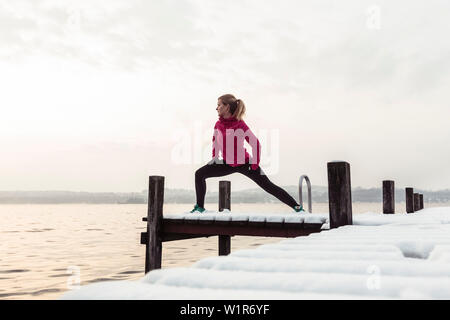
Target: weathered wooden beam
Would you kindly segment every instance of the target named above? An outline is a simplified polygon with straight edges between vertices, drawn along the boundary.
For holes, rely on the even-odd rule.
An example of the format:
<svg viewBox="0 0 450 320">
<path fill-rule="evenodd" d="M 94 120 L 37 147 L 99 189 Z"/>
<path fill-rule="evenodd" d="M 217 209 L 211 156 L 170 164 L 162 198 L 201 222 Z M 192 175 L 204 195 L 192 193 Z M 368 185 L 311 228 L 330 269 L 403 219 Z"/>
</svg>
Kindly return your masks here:
<svg viewBox="0 0 450 320">
<path fill-rule="evenodd" d="M 225 209 L 231 210 L 231 181 L 219 181 L 219 212 L 221 212 Z M 219 256 L 228 255 L 231 251 L 231 239 L 230 235 L 218 235 L 218 252 Z"/>
<path fill-rule="evenodd" d="M 406 212 L 409 213 L 414 213 L 414 193 L 413 188 L 408 187 L 406 188 L 405 189 L 405 194 L 406 208 Z"/>
<path fill-rule="evenodd" d="M 327 163 L 328 175 L 328 189 L 329 203 L 330 225 L 330 229 L 352 224 L 352 208 L 351 187 L 350 164 L 346 162 L 335 161 Z"/>
<path fill-rule="evenodd" d="M 160 269 L 162 260 L 162 233 L 163 213 L 164 191 L 164 176 L 150 176 L 149 179 L 148 202 L 147 229 L 146 258 L 145 256 L 145 273 L 155 269 Z"/>
<path fill-rule="evenodd" d="M 394 181 L 389 180 L 385 180 L 382 185 L 383 193 L 383 213 L 386 214 L 394 214 L 395 212 L 395 190 Z"/>
<path fill-rule="evenodd" d="M 280 237 L 295 237 L 320 232 L 321 232 L 322 223 L 307 224 L 301 223 L 284 223 L 281 228 L 279 223 L 269 222 L 257 222 L 247 223 L 247 225 L 238 224 L 232 221 L 230 221 L 226 224 L 219 223 L 219 221 L 207 225 L 198 223 L 196 224 L 181 224 L 176 222 L 171 219 L 165 219 L 163 225 L 163 234 L 186 234 L 201 235 L 205 236 L 210 235 L 236 236 L 234 235 L 253 236 Z"/>
</svg>

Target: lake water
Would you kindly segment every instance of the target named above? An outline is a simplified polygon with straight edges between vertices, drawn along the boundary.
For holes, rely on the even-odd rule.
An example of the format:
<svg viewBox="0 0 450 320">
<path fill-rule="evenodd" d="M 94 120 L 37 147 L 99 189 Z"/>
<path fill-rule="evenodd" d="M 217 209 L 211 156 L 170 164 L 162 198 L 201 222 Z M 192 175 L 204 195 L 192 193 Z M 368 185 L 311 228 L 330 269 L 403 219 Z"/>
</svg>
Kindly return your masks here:
<svg viewBox="0 0 450 320">
<path fill-rule="evenodd" d="M 140 233 L 146 231 L 146 223 L 141 220 L 147 213 L 147 206 L 143 204 L 61 204 L 48 205 L 0 205 L 0 295 L 0 299 L 55 299 L 68 290 L 75 290 L 78 284 L 85 285 L 89 283 L 108 280 L 138 279 L 144 276 L 145 245 L 140 245 Z M 163 244 L 163 268 L 188 266 L 205 257 L 218 255 L 218 237 L 211 237 L 168 242 Z M 232 204 L 232 210 L 242 212 L 269 212 L 292 213 L 292 209 L 282 204 Z M 280 238 L 271 238 L 236 236 L 231 239 L 232 251 L 280 241 Z M 382 212 L 381 203 L 353 203 L 353 214 L 367 212 Z M 165 204 L 164 214 L 185 212 L 192 209 L 193 204 Z M 328 213 L 328 203 L 313 203 L 313 212 Z M 216 204 L 205 204 L 206 208 L 210 210 L 218 209 Z M 405 212 L 404 204 L 396 204 L 398 212 Z M 450 204 L 426 204 L 425 207 L 438 206 L 449 206 Z"/>
</svg>

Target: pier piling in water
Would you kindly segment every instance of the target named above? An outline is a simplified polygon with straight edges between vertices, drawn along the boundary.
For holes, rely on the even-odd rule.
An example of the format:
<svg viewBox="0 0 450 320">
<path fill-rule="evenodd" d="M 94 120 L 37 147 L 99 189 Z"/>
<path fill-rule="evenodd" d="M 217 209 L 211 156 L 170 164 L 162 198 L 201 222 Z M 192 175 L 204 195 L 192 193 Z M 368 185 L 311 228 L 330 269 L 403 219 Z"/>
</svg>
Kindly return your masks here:
<svg viewBox="0 0 450 320">
<path fill-rule="evenodd" d="M 327 163 L 328 175 L 328 188 L 330 229 L 352 224 L 352 207 L 351 188 L 350 165 L 349 163 L 341 161 L 336 161 Z"/>
<path fill-rule="evenodd" d="M 231 210 L 231 181 L 219 181 L 219 213 L 225 209 Z M 218 247 L 219 255 L 228 255 L 231 251 L 231 235 L 218 235 Z"/>
<path fill-rule="evenodd" d="M 413 188 L 408 187 L 406 188 L 405 189 L 405 193 L 406 209 L 406 213 L 413 213 L 414 211 L 414 193 Z"/>
<path fill-rule="evenodd" d="M 162 254 L 162 231 L 163 213 L 164 191 L 164 176 L 150 176 L 149 179 L 148 202 L 147 223 L 146 248 L 145 265 L 145 274 L 151 270 L 161 268 Z"/>
<path fill-rule="evenodd" d="M 383 193 L 383 214 L 394 214 L 395 212 L 395 190 L 394 181 L 389 180 L 385 180 L 382 185 Z"/>
</svg>

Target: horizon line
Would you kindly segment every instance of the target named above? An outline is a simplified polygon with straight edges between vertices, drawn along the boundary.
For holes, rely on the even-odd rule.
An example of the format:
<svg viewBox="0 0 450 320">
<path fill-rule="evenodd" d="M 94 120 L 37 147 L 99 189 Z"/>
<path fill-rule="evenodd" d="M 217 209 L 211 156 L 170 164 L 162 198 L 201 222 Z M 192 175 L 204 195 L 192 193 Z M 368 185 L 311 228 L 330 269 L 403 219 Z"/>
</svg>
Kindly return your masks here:
<svg viewBox="0 0 450 320">
<path fill-rule="evenodd" d="M 90 191 L 80 190 L 76 191 L 72 190 L 62 190 L 64 189 L 57 190 L 53 189 L 41 190 L 14 190 L 0 190 L 0 192 L 62 192 L 85 193 L 141 193 L 148 192 L 148 188 L 141 191 Z M 413 188 L 419 190 L 423 190 L 432 192 L 445 191 L 450 191 L 450 188 L 432 190 L 434 189 L 429 189 Z M 376 187 L 365 187 L 357 186 L 355 187 L 351 187 L 351 189 L 382 189 L 382 186 Z M 195 189 L 177 188 L 166 188 L 165 186 L 164 190 L 178 190 L 191 191 L 195 192 Z M 239 189 L 233 191 L 243 191 L 261 189 L 257 187 L 251 188 Z M 311 187 L 329 188 L 327 186 L 319 185 L 312 185 Z M 285 185 L 284 188 L 289 187 L 298 187 L 298 185 Z M 403 189 L 407 187 L 403 187 L 399 188 L 395 187 L 396 190 Z M 261 191 L 265 191 L 262 188 Z M 216 190 L 212 192 L 217 192 Z"/>
</svg>

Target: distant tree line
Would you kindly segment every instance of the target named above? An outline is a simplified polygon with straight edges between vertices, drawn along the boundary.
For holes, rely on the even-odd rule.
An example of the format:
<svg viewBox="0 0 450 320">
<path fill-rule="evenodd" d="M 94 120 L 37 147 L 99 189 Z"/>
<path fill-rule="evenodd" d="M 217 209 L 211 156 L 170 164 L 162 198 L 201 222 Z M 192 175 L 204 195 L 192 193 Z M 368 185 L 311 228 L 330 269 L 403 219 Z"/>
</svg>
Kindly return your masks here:
<svg viewBox="0 0 450 320">
<path fill-rule="evenodd" d="M 6 204 L 23 203 L 48 204 L 69 203 L 93 203 L 102 204 L 119 203 L 123 204 L 140 203 L 147 203 L 147 189 L 140 192 L 121 193 L 105 192 L 92 192 L 52 191 L 0 191 L 0 203 Z M 279 201 L 273 196 L 258 188 L 239 191 L 232 191 L 231 197 L 233 203 L 275 203 Z M 183 189 L 165 189 L 164 198 L 164 203 L 195 203 L 195 191 Z M 358 187 L 352 190 L 352 201 L 357 202 L 382 202 L 382 192 L 381 188 L 372 188 L 366 189 Z M 450 190 L 430 191 L 418 189 L 414 192 L 423 193 L 425 202 L 450 202 Z M 328 202 L 328 192 L 327 187 L 317 186 L 312 186 L 312 198 L 313 202 Z M 214 192 L 208 191 L 205 198 L 205 202 L 210 203 L 217 203 L 218 199 L 218 192 Z M 294 186 L 285 186 L 284 189 L 292 196 L 298 200 L 298 187 Z M 405 201 L 405 193 L 404 189 L 396 189 L 395 194 L 396 202 L 400 202 Z M 303 198 L 306 203 L 307 200 L 306 186 L 303 191 Z"/>
</svg>

